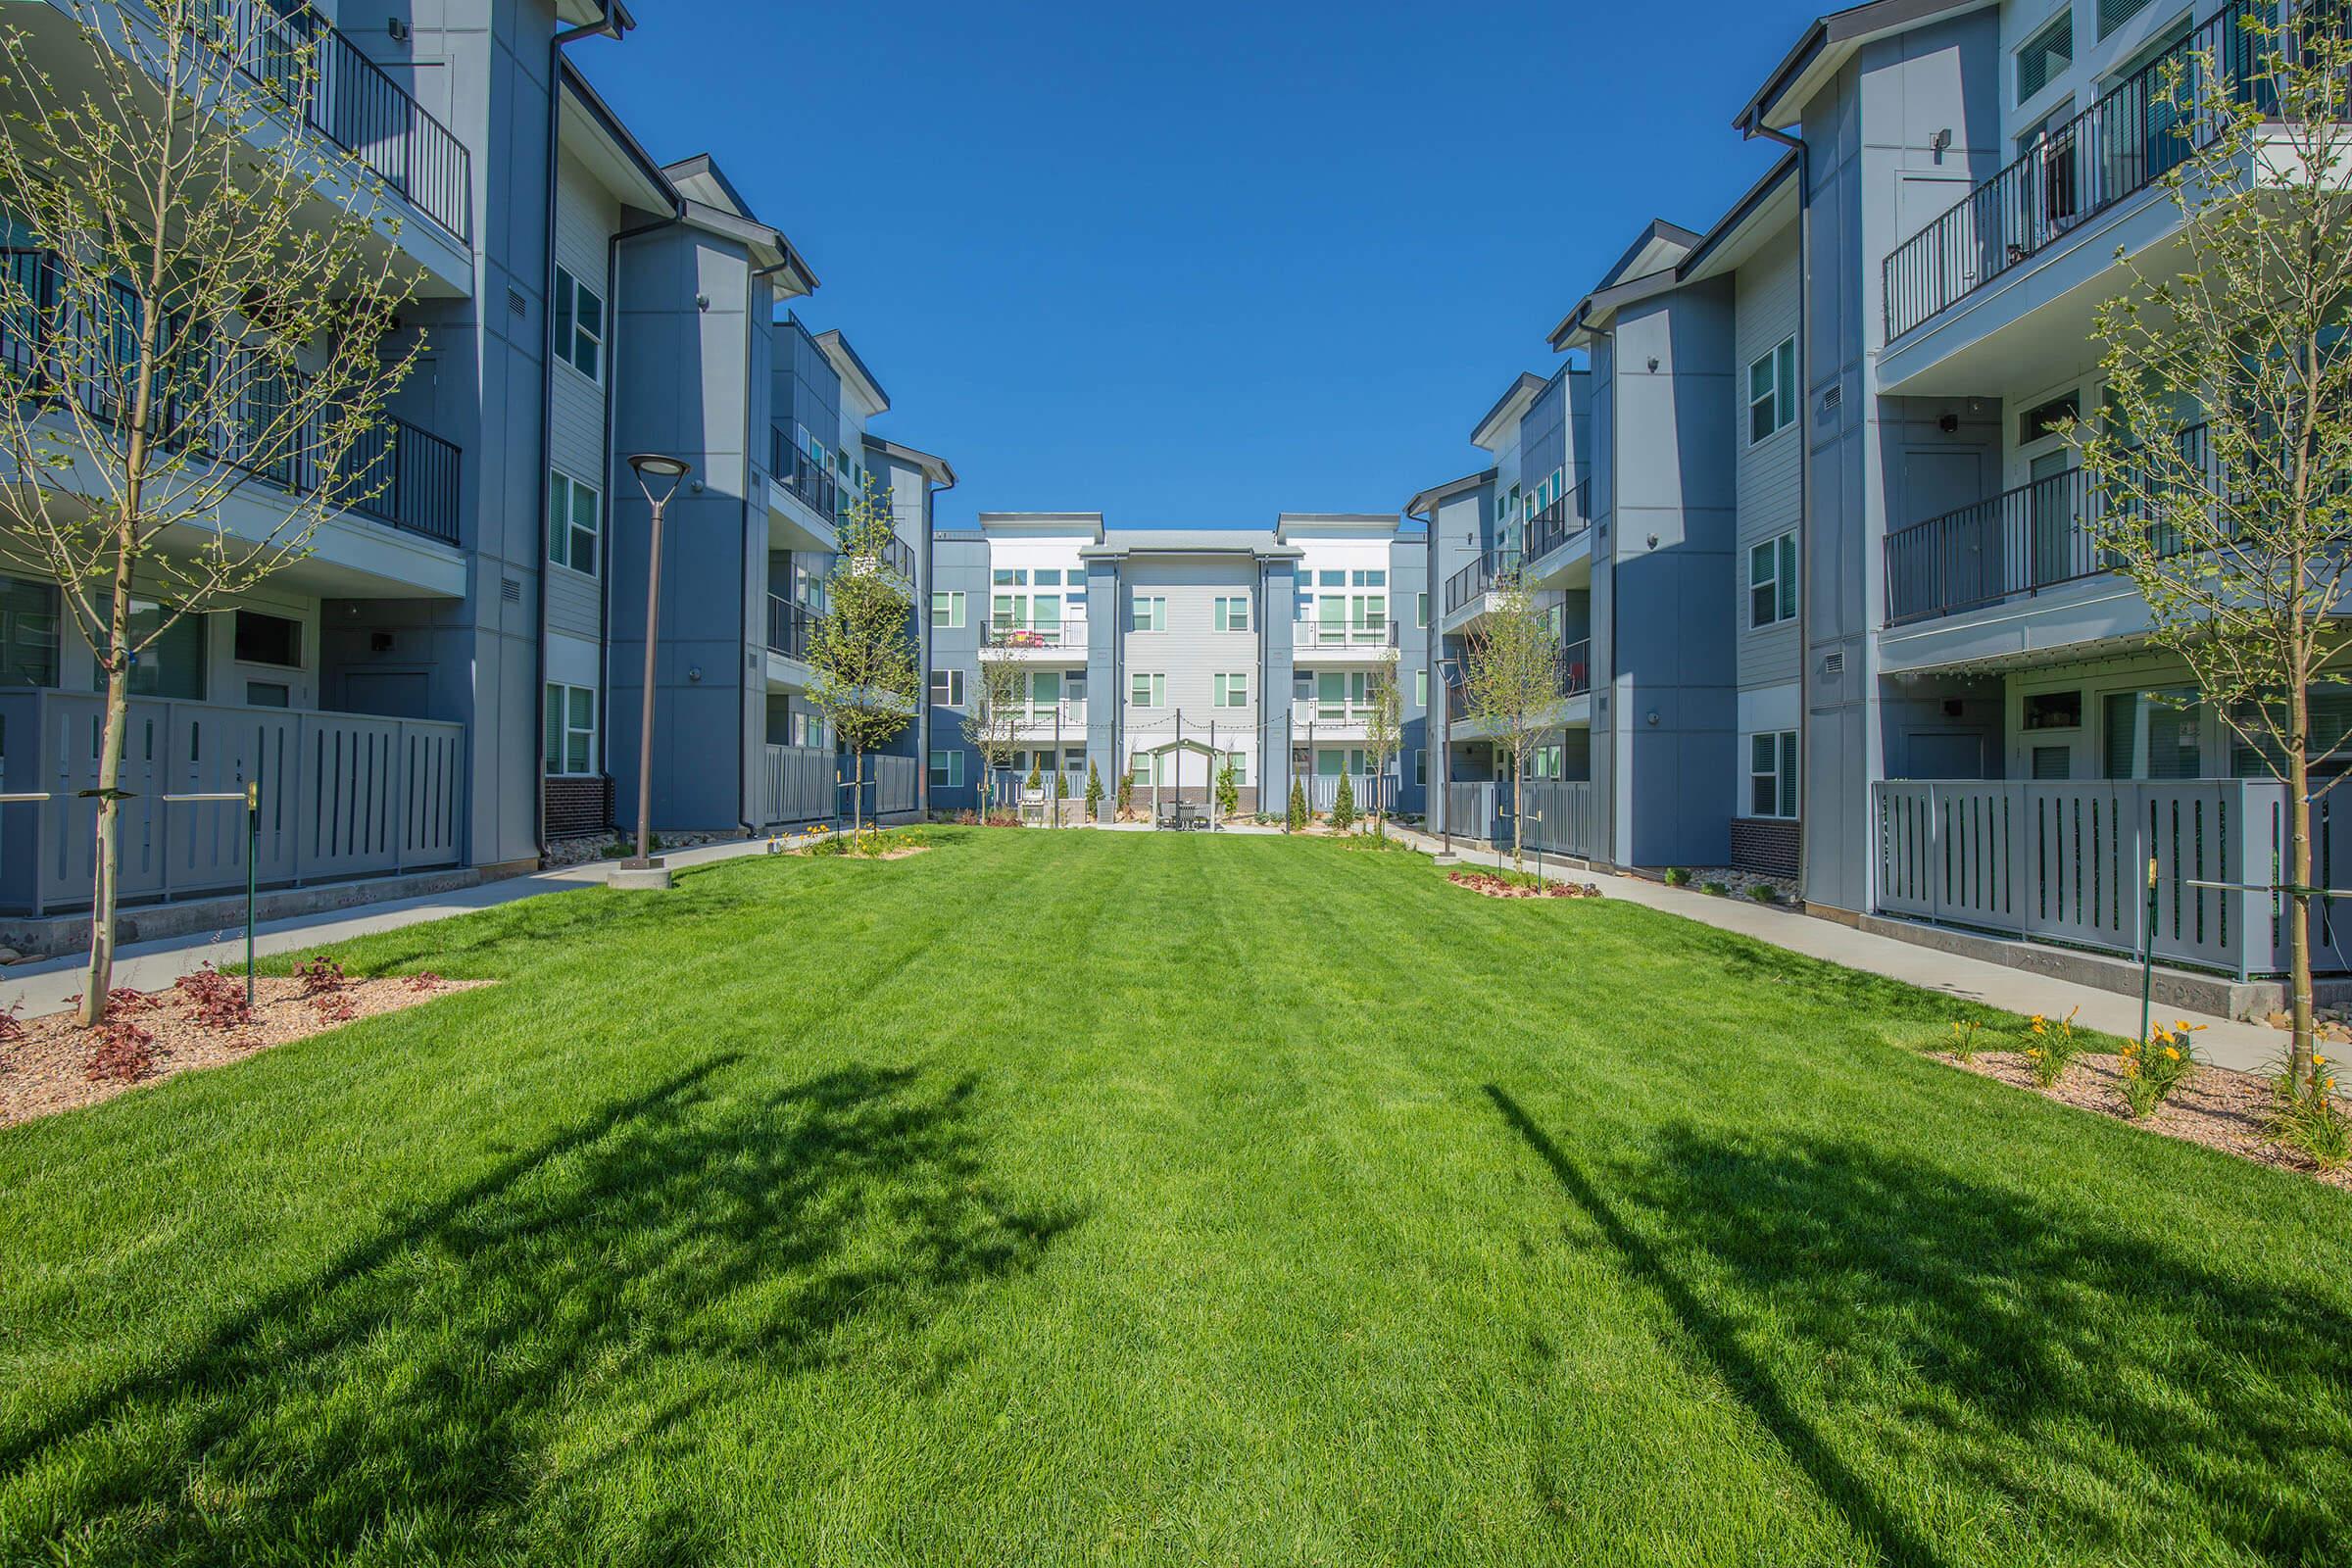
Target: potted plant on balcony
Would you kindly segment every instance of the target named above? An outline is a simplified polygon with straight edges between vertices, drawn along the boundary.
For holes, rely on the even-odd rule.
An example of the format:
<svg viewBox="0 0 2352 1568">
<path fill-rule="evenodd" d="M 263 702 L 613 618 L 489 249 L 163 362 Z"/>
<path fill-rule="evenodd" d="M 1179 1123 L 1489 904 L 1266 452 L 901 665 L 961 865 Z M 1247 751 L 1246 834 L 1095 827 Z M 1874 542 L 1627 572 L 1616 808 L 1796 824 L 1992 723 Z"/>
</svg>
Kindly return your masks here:
<svg viewBox="0 0 2352 1568">
<path fill-rule="evenodd" d="M 0 563 L 58 583 L 65 612 L 94 650 L 106 701 L 98 747 L 91 943 L 79 1021 L 96 1024 L 112 983 L 130 675 L 136 658 L 182 620 L 251 589 L 306 554 L 325 518 L 385 496 L 396 470 L 386 401 L 416 362 L 422 334 L 396 335 L 397 314 L 414 287 L 411 266 L 368 217 L 392 198 L 380 175 L 286 106 L 319 92 L 317 49 L 261 28 L 221 28 L 217 6 L 193 0 L 153 0 L 153 28 L 120 26 L 118 5 L 70 0 L 81 36 L 72 72 L 54 73 L 23 29 L 0 31 L 0 92 L 11 124 L 0 140 L 0 206 L 12 216 L 14 258 L 0 270 Z M 222 527 L 220 514 L 237 491 L 294 471 L 303 485 L 278 487 L 260 532 Z M 157 608 L 133 617 L 133 594 Z"/>
</svg>

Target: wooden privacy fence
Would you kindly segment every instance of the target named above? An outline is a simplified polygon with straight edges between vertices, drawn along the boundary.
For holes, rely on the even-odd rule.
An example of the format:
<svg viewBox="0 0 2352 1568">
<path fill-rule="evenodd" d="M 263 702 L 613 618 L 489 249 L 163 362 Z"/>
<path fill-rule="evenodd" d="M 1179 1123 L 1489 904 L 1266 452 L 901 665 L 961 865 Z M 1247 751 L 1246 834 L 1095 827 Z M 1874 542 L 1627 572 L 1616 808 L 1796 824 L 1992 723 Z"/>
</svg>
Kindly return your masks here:
<svg viewBox="0 0 2352 1568">
<path fill-rule="evenodd" d="M 1875 785 L 1872 820 L 1879 911 L 2134 956 L 2148 938 L 2145 869 L 2151 855 L 2158 868 L 2152 950 L 2157 959 L 2255 978 L 2286 970 L 2288 903 L 2282 895 L 2197 883 L 2269 885 L 2284 880 L 2287 847 L 2286 790 L 2276 781 L 2214 780 L 2052 782 L 1888 780 Z M 2343 887 L 2352 871 L 2351 820 L 2337 825 L 2331 798 L 2314 808 L 2314 877 L 2319 886 Z M 2352 968 L 2352 910 L 2323 899 L 2311 914 L 2315 966 L 2327 971 Z"/>
<path fill-rule="evenodd" d="M 463 860 L 464 730 L 455 722 L 136 698 L 130 703 L 121 783 L 120 898 L 130 903 L 242 888 L 246 880 L 246 833 L 242 804 L 165 805 L 164 793 L 234 792 L 250 779 L 260 787 L 260 831 L 254 875 L 268 887 L 453 865 Z M 49 793 L 50 800 L 0 808 L 0 909 L 36 915 L 89 905 L 94 884 L 96 801 L 81 794 L 96 787 L 105 707 L 101 694 L 24 690 L 0 694 L 0 790 Z"/>
</svg>

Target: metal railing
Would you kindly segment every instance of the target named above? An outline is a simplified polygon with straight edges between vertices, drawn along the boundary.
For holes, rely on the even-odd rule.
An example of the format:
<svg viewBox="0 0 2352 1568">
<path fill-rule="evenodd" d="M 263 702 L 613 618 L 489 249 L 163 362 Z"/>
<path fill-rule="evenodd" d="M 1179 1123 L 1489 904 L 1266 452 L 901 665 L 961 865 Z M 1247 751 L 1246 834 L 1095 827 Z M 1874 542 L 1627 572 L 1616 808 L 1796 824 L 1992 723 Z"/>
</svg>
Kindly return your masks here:
<svg viewBox="0 0 2352 1568">
<path fill-rule="evenodd" d="M 241 890 L 247 882 L 248 823 L 242 802 L 166 811 L 165 793 L 223 792 L 258 783 L 261 809 L 252 869 L 261 886 L 275 886 L 453 865 L 464 858 L 465 728 L 454 722 L 133 697 L 121 777 L 120 892 L 129 902 Z M 32 914 L 87 906 L 92 895 L 98 757 L 93 743 L 106 706 L 103 694 L 23 690 L 0 693 L 0 790 L 47 791 L 51 799 L 0 809 L 0 908 Z"/>
<path fill-rule="evenodd" d="M 1293 647 L 1302 651 L 1348 649 L 1379 650 L 1398 646 L 1399 634 L 1397 619 L 1391 618 L 1383 620 L 1294 620 Z"/>
<path fill-rule="evenodd" d="M 384 184 L 460 241 L 470 239 L 470 149 L 318 12 L 306 5 L 287 14 L 266 0 L 212 0 L 190 10 L 192 30 L 270 99 L 298 115 L 304 123 L 367 166 Z"/>
<path fill-rule="evenodd" d="M 252 474 L 296 497 L 327 490 L 347 498 L 340 508 L 453 545 L 459 536 L 461 448 L 386 412 L 329 465 L 322 454 L 327 426 L 341 412 L 319 406 L 281 442 L 285 410 L 311 383 L 247 347 L 213 350 L 208 368 L 190 377 L 228 391 L 231 402 L 227 419 L 207 429 L 190 427 L 190 412 L 169 387 L 157 387 L 150 423 L 155 437 L 165 449 Z M 81 346 L 97 337 L 116 337 L 110 322 L 90 320 L 83 310 L 60 301 L 59 272 L 53 252 L 0 248 L 0 265 L 34 307 L 29 319 L 0 319 L 0 376 L 8 393 L 46 399 L 70 398 L 86 415 L 113 429 L 130 388 L 115 378 L 136 369 L 111 347 L 88 352 Z M 264 456 L 255 449 L 264 438 L 286 449 Z"/>
<path fill-rule="evenodd" d="M 1051 731 L 1058 726 L 1066 735 L 1082 736 L 1086 722 L 1086 699 L 1076 698 L 1054 703 L 1035 703 L 1023 705 L 1017 709 L 1017 724 L 1021 729 Z"/>
<path fill-rule="evenodd" d="M 1554 689 L 1562 700 L 1588 693 L 1592 689 L 1591 646 L 1589 637 L 1562 645 L 1558 652 Z M 1454 684 L 1447 687 L 1447 710 L 1450 719 L 1457 722 L 1470 717 L 1468 690 L 1466 684 Z"/>
<path fill-rule="evenodd" d="M 1591 524 L 1589 478 L 1563 494 L 1538 513 L 1530 522 L 1526 550 L 1526 561 L 1535 562 L 1585 532 Z"/>
<path fill-rule="evenodd" d="M 817 616 L 815 609 L 772 592 L 767 597 L 766 645 L 769 650 L 789 658 L 806 660 Z"/>
<path fill-rule="evenodd" d="M 1527 559 L 1521 549 L 1489 549 L 1467 565 L 1451 575 L 1445 584 L 1444 612 L 1450 613 L 1475 601 L 1489 591 L 1498 579 L 1518 573 Z"/>
<path fill-rule="evenodd" d="M 2034 146 L 1889 253 L 1884 264 L 1884 316 L 1889 342 L 2024 262 L 2082 222 L 2142 189 L 2181 164 L 2219 131 L 2219 118 L 2184 122 L 2180 113 L 2214 97 L 2216 86 L 2201 79 L 2201 60 L 2208 56 L 2223 78 L 2219 89 L 2239 103 L 2261 103 L 2275 91 L 2264 64 L 2274 45 L 2247 32 L 2245 23 L 2273 15 L 2271 4 L 2236 0 L 2174 47 L 2036 141 Z M 2168 85 L 2178 72 L 2178 92 Z"/>
<path fill-rule="evenodd" d="M 984 618 L 980 623 L 980 647 L 1017 650 L 1069 648 L 1083 651 L 1087 645 L 1087 620 L 1083 617 L 1075 617 L 1036 625 L 1023 620 L 1003 620 Z"/>
<path fill-rule="evenodd" d="M 1368 699 L 1328 702 L 1318 698 L 1294 698 L 1292 705 L 1292 720 L 1295 734 L 1311 725 L 1360 728 L 1367 723 L 1373 706 Z M 1303 742 L 1303 733 L 1298 737 Z"/>
<path fill-rule="evenodd" d="M 770 476 L 831 526 L 836 524 L 842 506 L 842 486 L 827 467 L 798 449 L 789 430 L 771 424 Z"/>
<path fill-rule="evenodd" d="M 1886 620 L 1891 623 L 1947 615 L 2112 570 L 2117 561 L 2096 545 L 2096 534 L 2111 503 L 2107 491 L 2081 467 L 2021 485 L 1885 536 Z M 2175 439 L 2184 460 L 2220 483 L 2204 422 L 2183 428 Z"/>
</svg>

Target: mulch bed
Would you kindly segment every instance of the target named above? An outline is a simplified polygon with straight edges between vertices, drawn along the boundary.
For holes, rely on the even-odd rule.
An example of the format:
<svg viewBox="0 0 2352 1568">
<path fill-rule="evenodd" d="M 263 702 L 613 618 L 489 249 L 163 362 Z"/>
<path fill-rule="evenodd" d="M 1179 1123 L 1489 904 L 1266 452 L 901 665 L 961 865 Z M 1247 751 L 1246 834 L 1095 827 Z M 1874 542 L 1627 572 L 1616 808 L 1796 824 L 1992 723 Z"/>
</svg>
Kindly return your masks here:
<svg viewBox="0 0 2352 1568">
<path fill-rule="evenodd" d="M 2268 1078 L 2208 1064 L 2200 1066 L 2146 1117 L 2135 1120 L 2125 1115 L 2118 1058 L 2111 1055 L 2082 1055 L 2070 1063 L 2055 1085 L 2045 1089 L 2034 1080 L 2030 1061 L 2016 1053 L 1982 1052 L 1970 1062 L 1941 1052 L 1930 1054 L 1944 1062 L 2064 1103 L 2118 1119 L 2149 1132 L 2192 1142 L 2260 1162 L 2302 1172 L 2329 1185 L 2352 1191 L 2352 1168 L 2325 1169 L 2297 1151 L 2275 1142 L 2267 1133 L 2274 1090 Z"/>
<path fill-rule="evenodd" d="M 1518 884 L 1493 872 L 1453 870 L 1448 872 L 1447 881 L 1487 897 L 1508 899 L 1553 898 L 1600 898 L 1602 894 L 1595 883 L 1574 883 L 1546 880 L 1538 885 Z"/>
<path fill-rule="evenodd" d="M 928 846 L 897 846 L 876 855 L 854 851 L 846 851 L 816 858 L 836 858 L 868 860 L 892 860 L 901 859 L 927 852 Z M 817 852 L 808 849 L 795 849 L 783 853 L 794 856 L 815 856 Z"/>
<path fill-rule="evenodd" d="M 0 1042 L 0 1128 L 101 1102 L 179 1073 L 230 1063 L 275 1046 L 320 1034 L 348 1022 L 416 1006 L 446 995 L 492 983 L 413 976 L 347 980 L 326 996 L 306 995 L 306 982 L 291 978 L 259 977 L 252 1021 L 220 1029 L 199 1021 L 191 996 L 179 989 L 118 996 L 108 1014 L 151 1035 L 151 1045 L 130 1048 L 121 1073 L 93 1072 L 94 1057 L 106 1042 L 102 1030 L 81 1029 L 71 1010 L 19 1021 L 20 1034 Z M 242 979 L 225 981 L 241 1001 Z"/>
</svg>

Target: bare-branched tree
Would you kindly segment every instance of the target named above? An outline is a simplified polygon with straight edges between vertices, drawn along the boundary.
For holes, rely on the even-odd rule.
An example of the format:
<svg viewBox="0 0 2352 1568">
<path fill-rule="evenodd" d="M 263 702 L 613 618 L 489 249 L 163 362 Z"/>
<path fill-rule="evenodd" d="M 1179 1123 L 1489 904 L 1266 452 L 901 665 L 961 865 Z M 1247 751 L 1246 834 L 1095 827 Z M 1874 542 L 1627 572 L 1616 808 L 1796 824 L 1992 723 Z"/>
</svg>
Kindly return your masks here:
<svg viewBox="0 0 2352 1568">
<path fill-rule="evenodd" d="M 1555 724 L 1562 696 L 1562 649 L 1548 619 L 1516 573 L 1505 573 L 1494 584 L 1494 608 L 1465 638 L 1464 701 L 1470 722 L 1485 729 L 1499 755 L 1508 757 L 1513 791 L 1523 789 L 1529 758 L 1545 727 Z M 1512 811 L 1514 867 L 1524 866 L 1523 812 Z"/>
</svg>

